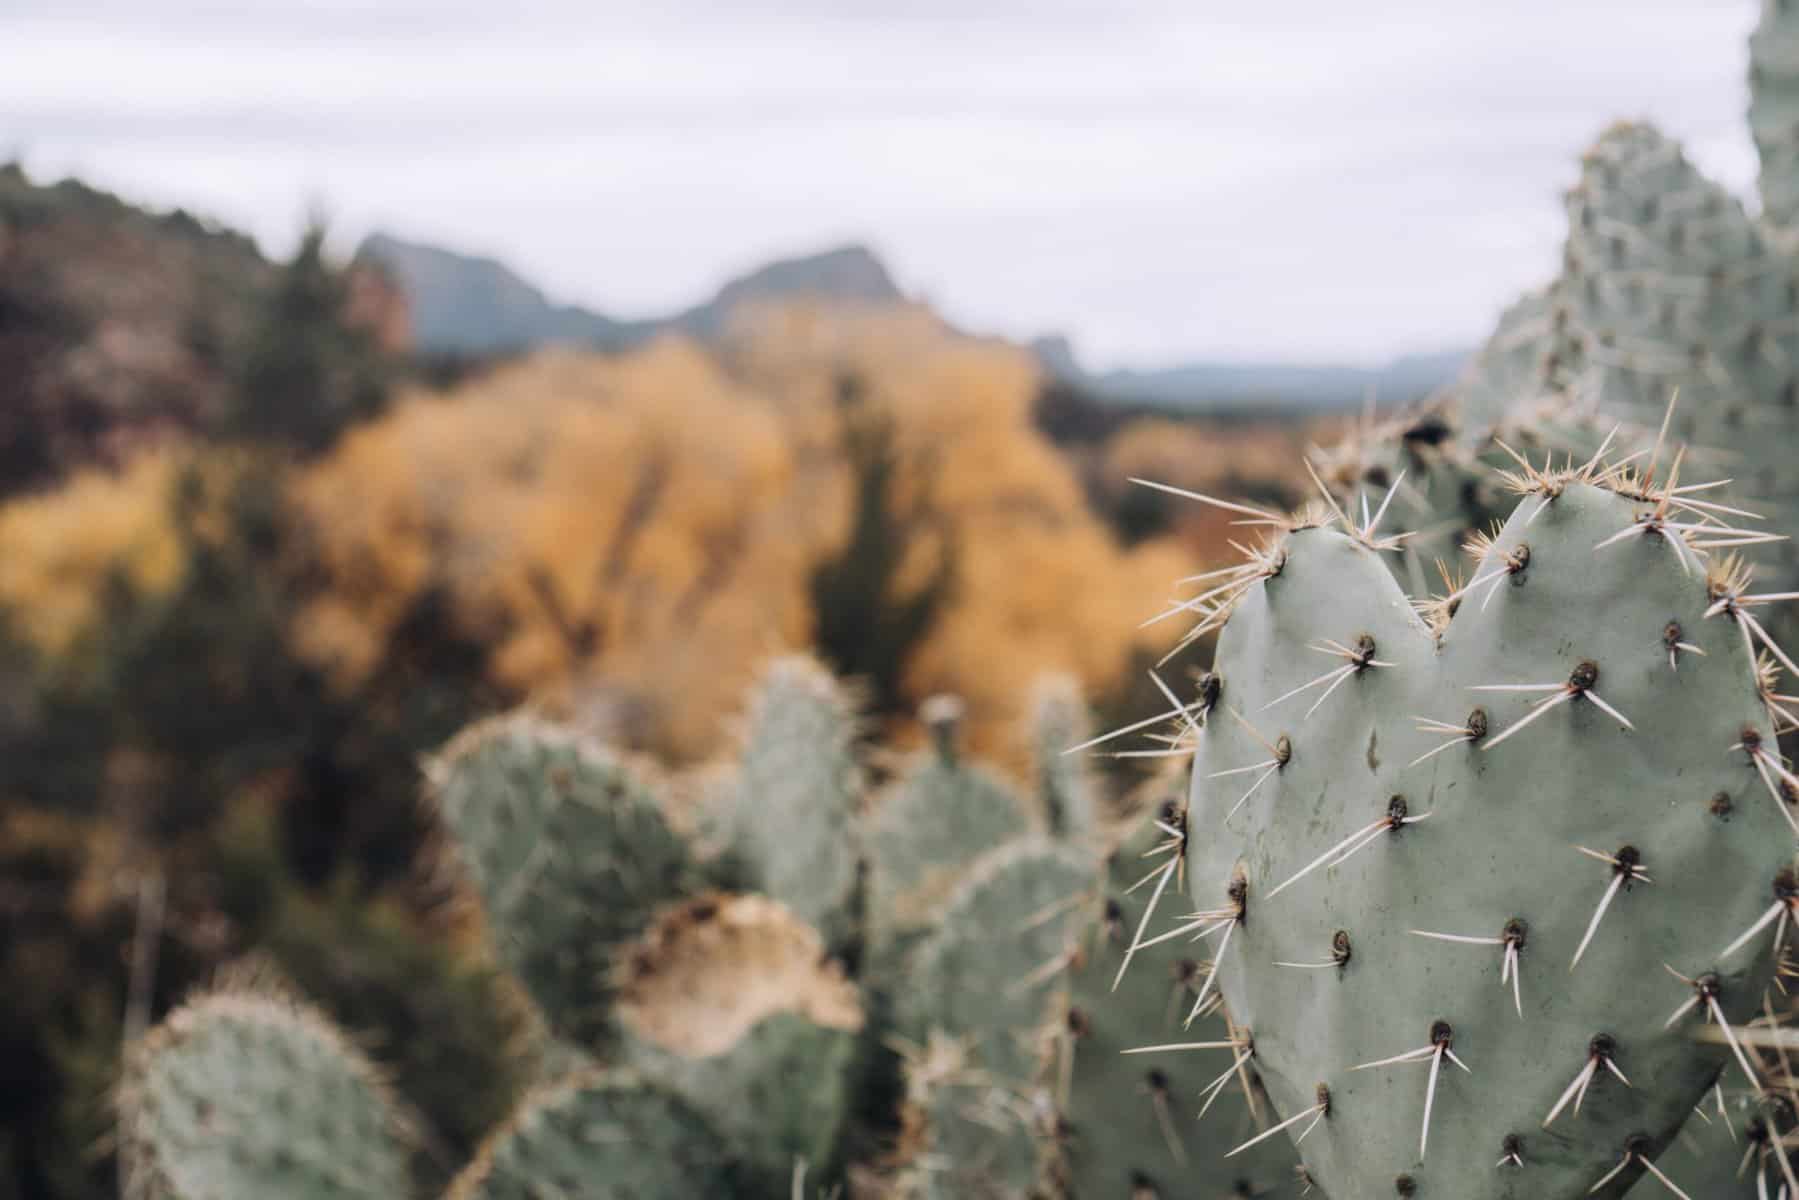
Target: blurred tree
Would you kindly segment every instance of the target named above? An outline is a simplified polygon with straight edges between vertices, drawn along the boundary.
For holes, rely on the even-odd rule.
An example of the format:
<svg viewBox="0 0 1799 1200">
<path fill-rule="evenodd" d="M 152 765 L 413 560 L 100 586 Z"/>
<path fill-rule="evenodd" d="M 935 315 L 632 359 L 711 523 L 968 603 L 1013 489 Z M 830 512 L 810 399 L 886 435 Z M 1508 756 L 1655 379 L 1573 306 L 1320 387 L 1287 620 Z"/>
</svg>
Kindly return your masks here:
<svg viewBox="0 0 1799 1200">
<path fill-rule="evenodd" d="M 842 420 L 842 453 L 854 480 L 850 532 L 840 553 L 820 563 L 812 574 L 812 596 L 816 614 L 815 639 L 819 653 L 840 675 L 866 682 L 874 713 L 883 717 L 910 716 L 912 707 L 904 687 L 904 670 L 913 650 L 951 597 L 954 554 L 949 541 L 939 538 L 937 560 L 922 583 L 905 593 L 897 586 L 919 525 L 942 525 L 927 504 L 906 515 L 898 511 L 895 478 L 900 466 L 893 413 L 869 398 L 861 380 L 847 373 L 839 381 L 837 404 Z"/>
<path fill-rule="evenodd" d="M 375 416 L 385 407 L 391 368 L 373 330 L 348 320 L 349 290 L 345 275 L 326 261 L 324 224 L 316 219 L 308 226 L 292 259 L 282 269 L 250 333 L 236 381 L 232 424 L 236 432 L 252 439 L 290 446 L 307 455 L 324 451 L 349 425 Z"/>
</svg>

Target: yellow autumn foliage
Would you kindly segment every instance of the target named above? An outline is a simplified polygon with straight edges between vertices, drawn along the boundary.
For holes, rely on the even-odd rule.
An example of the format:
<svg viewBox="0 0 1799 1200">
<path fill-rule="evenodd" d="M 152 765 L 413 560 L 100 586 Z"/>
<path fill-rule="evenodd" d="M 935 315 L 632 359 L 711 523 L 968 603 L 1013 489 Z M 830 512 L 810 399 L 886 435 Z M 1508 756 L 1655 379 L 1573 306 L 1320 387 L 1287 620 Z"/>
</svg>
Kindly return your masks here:
<svg viewBox="0 0 1799 1200">
<path fill-rule="evenodd" d="M 13 500 L 0 507 L 0 610 L 6 614 L 9 629 L 47 658 L 66 654 L 99 621 L 108 580 L 119 579 L 141 596 L 161 596 L 181 578 L 185 553 L 167 503 L 182 460 L 173 454 L 155 453 L 140 457 L 118 472 L 96 468 L 79 471 L 57 490 Z"/>
<path fill-rule="evenodd" d="M 372 670 L 391 631 L 428 589 L 442 589 L 465 631 L 488 645 L 495 682 L 535 698 L 570 704 L 596 692 L 651 725 L 657 746 L 681 754 L 701 749 L 764 653 L 804 643 L 809 634 L 809 569 L 837 536 L 841 502 L 830 475 L 796 462 L 775 406 L 734 383 L 699 348 L 670 340 L 621 358 L 557 350 L 499 370 L 445 397 L 413 394 L 386 418 L 355 432 L 296 483 L 292 496 L 332 585 L 301 613 L 295 644 L 349 686 Z"/>
<path fill-rule="evenodd" d="M 951 596 L 905 669 L 908 692 L 956 691 L 969 699 L 971 740 L 987 749 L 1003 745 L 1037 675 L 1068 671 L 1094 690 L 1110 685 L 1144 639 L 1133 627 L 1158 607 L 1183 564 L 1168 541 L 1123 552 L 1089 509 L 1071 467 L 1031 423 L 1037 369 L 1020 350 L 958 335 L 921 309 L 829 310 L 793 306 L 744 312 L 715 352 L 670 339 L 618 357 L 556 350 L 499 369 L 445 394 L 409 394 L 387 417 L 353 432 L 293 484 L 290 498 L 327 584 L 304 608 L 292 632 L 295 646 L 349 688 L 374 669 L 400 620 L 428 591 L 442 592 L 462 629 L 490 648 L 489 671 L 495 683 L 681 760 L 708 756 L 763 658 L 810 643 L 813 574 L 847 539 L 855 480 L 843 446 L 845 381 L 890 420 L 897 462 L 890 503 L 913 537 L 892 586 L 897 601 L 933 580 L 945 555 L 953 565 Z"/>
<path fill-rule="evenodd" d="M 1157 611 L 1189 560 L 1177 542 L 1161 538 L 1124 552 L 1089 508 L 1070 462 L 1033 426 L 1033 406 L 1040 381 L 1035 361 L 1018 347 L 956 335 L 925 309 L 799 310 L 788 308 L 743 313 L 731 344 L 734 363 L 763 387 L 789 394 L 821 389 L 832 379 L 853 375 L 894 416 L 901 455 L 896 502 L 900 510 L 925 510 L 939 517 L 937 537 L 920 539 L 899 582 L 901 590 L 921 584 L 945 548 L 953 557 L 952 598 L 907 665 L 908 689 L 915 698 L 944 690 L 967 700 L 969 741 L 985 752 L 1011 756 L 1008 732 L 1023 715 L 1031 687 L 1042 673 L 1072 673 L 1093 694 L 1114 685 L 1134 650 L 1164 647 L 1180 632 L 1172 626 L 1139 632 L 1138 622 Z"/>
</svg>

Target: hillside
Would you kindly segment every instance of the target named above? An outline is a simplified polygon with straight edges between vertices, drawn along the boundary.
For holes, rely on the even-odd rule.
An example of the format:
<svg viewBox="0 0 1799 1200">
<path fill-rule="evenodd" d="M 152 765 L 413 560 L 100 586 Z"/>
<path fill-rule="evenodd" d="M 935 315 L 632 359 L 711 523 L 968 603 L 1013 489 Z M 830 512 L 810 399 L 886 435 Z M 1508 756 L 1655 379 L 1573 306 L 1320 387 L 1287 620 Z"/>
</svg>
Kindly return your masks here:
<svg viewBox="0 0 1799 1200">
<path fill-rule="evenodd" d="M 0 380 L 5 380 L 0 419 L 0 478 L 8 489 L 57 476 L 76 464 L 96 460 L 117 461 L 135 447 L 210 424 L 225 405 L 228 348 L 242 340 L 249 316 L 274 274 L 251 240 L 178 211 L 154 215 L 75 181 L 38 186 L 16 164 L 0 165 Z"/>
<path fill-rule="evenodd" d="M 318 349 L 307 337 L 329 331 L 301 328 L 281 266 L 265 259 L 252 238 L 183 211 L 154 212 L 75 180 L 37 184 L 16 164 L 0 164 L 0 495 L 50 483 L 87 464 L 120 464 L 144 447 L 219 433 L 244 412 L 246 388 L 266 385 L 271 321 L 278 329 L 282 352 L 291 357 Z M 386 278 L 370 268 L 341 273 L 320 261 L 318 267 L 329 310 L 319 319 L 341 332 L 354 326 L 381 355 L 397 355 L 407 348 L 405 300 Z M 286 403 L 264 387 L 269 403 Z"/>
</svg>

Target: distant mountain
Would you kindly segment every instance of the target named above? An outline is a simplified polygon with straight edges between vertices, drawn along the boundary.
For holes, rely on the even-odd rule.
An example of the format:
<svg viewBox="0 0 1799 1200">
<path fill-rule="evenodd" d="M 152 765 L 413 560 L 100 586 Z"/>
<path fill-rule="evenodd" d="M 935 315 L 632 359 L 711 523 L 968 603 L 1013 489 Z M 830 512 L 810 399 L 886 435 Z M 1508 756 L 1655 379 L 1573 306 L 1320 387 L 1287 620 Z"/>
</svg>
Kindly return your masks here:
<svg viewBox="0 0 1799 1200">
<path fill-rule="evenodd" d="M 621 323 L 579 307 L 553 304 L 543 293 L 496 259 L 461 254 L 379 232 L 365 238 L 355 257 L 384 265 L 409 299 L 415 347 L 426 352 L 478 355 L 527 347 L 546 341 L 577 341 L 611 345 L 625 340 Z"/>
<path fill-rule="evenodd" d="M 881 261 L 865 246 L 845 246 L 802 257 L 779 260 L 726 283 L 710 300 L 666 317 L 621 320 L 577 306 L 554 304 L 542 291 L 496 260 L 463 254 L 377 232 L 364 239 L 356 258 L 375 261 L 387 269 L 410 299 L 414 344 L 425 352 L 473 355 L 526 348 L 547 342 L 579 342 L 607 348 L 625 347 L 670 330 L 705 338 L 719 334 L 731 309 L 747 301 L 804 296 L 875 304 L 905 299 Z"/>
<path fill-rule="evenodd" d="M 861 304 L 889 304 L 906 300 L 883 263 L 865 246 L 849 245 L 802 257 L 776 261 L 726 283 L 711 300 L 674 316 L 666 324 L 700 337 L 712 337 L 721 331 L 731 309 L 745 302 L 789 298 L 821 298 Z"/>
<path fill-rule="evenodd" d="M 1419 400 L 1453 380 L 1470 353 L 1467 349 L 1402 357 L 1377 367 L 1243 362 L 1231 363 L 1196 363 L 1152 370 L 1122 370 L 1090 375 L 1081 371 L 1063 339 L 1042 339 L 1033 345 L 1048 371 L 1114 402 L 1190 411 L 1224 412 L 1315 411 L 1354 408 L 1371 392 L 1385 406 Z"/>
<path fill-rule="evenodd" d="M 547 342 L 577 342 L 615 350 L 672 330 L 707 340 L 723 331 L 730 310 L 746 301 L 806 297 L 869 304 L 900 302 L 906 298 L 881 260 L 865 246 L 849 245 L 769 264 L 725 283 L 708 301 L 664 317 L 628 320 L 558 303 L 500 262 L 376 233 L 365 239 L 356 257 L 375 261 L 395 278 L 410 301 L 414 345 L 426 352 L 472 355 L 527 348 Z M 1116 403 L 1192 411 L 1315 411 L 1360 405 L 1371 386 L 1385 404 L 1418 399 L 1451 380 L 1468 354 L 1464 351 L 1401 358 L 1380 367 L 1203 362 L 1160 369 L 1090 374 L 1083 369 L 1068 338 L 1052 334 L 1032 341 L 1028 347 L 1049 375 Z"/>
</svg>

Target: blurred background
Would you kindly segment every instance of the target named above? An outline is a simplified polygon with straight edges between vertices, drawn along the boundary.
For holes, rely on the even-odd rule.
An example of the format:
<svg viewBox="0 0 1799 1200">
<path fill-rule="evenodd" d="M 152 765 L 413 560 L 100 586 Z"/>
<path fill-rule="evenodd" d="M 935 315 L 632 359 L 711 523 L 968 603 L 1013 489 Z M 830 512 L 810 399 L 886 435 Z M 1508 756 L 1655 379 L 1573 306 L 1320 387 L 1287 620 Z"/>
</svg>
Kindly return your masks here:
<svg viewBox="0 0 1799 1200">
<path fill-rule="evenodd" d="M 400 0 L 247 5 L 200 0 L 14 0 L 0 12 L 0 972 L 0 1197 L 115 1195 L 108 1100 L 122 1041 L 223 964 L 256 950 L 381 1054 L 451 1170 L 523 1087 L 500 983 L 431 871 L 417 760 L 475 717 L 527 704 L 682 773 L 729 753 L 745 687 L 771 654 L 806 648 L 862 686 L 874 740 L 908 746 L 924 697 L 959 694 L 976 750 L 1022 771 L 1018 724 L 1034 679 L 1072 674 L 1111 725 L 1154 710 L 1145 671 L 1181 630 L 1139 624 L 1240 535 L 1225 515 L 1128 484 L 1131 475 L 1280 506 L 1300 497 L 1300 454 L 1364 408 L 1418 400 L 1449 381 L 1507 299 L 1553 274 L 1577 152 L 1614 115 L 1651 117 L 1722 183 L 1753 190 L 1741 52 L 1754 4 L 1632 0 L 1475 6 L 1393 0 L 1371 12 L 1313 0 L 1261 10 L 1153 3 L 523 3 L 496 8 Z"/>
</svg>

